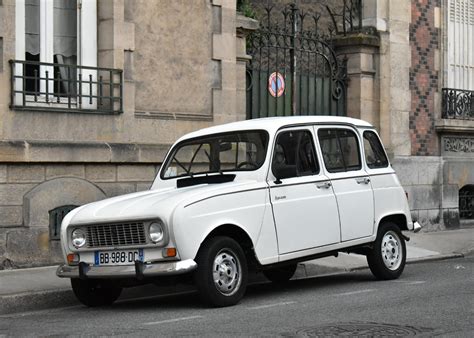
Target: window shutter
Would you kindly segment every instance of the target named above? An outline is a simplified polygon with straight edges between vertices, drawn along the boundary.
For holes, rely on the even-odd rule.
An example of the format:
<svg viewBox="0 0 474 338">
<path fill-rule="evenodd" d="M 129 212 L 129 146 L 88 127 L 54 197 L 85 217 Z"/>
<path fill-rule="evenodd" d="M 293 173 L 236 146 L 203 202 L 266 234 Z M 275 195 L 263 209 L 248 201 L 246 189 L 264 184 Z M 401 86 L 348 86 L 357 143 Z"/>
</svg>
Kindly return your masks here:
<svg viewBox="0 0 474 338">
<path fill-rule="evenodd" d="M 474 0 L 449 0 L 448 5 L 448 87 L 456 89 L 470 90 L 474 90 Z"/>
<path fill-rule="evenodd" d="M 80 54 L 78 64 L 90 67 L 97 67 L 97 2 L 94 0 L 78 0 L 78 30 L 79 34 L 78 38 L 78 50 Z M 81 73 L 82 81 L 88 81 L 97 82 L 97 71 L 92 69 L 84 69 Z M 95 97 L 99 91 L 96 83 L 91 86 L 87 83 L 82 83 L 82 93 L 92 93 Z M 91 101 L 87 100 L 82 102 L 82 108 L 87 109 L 95 109 L 97 106 L 97 99 L 93 98 Z"/>
</svg>

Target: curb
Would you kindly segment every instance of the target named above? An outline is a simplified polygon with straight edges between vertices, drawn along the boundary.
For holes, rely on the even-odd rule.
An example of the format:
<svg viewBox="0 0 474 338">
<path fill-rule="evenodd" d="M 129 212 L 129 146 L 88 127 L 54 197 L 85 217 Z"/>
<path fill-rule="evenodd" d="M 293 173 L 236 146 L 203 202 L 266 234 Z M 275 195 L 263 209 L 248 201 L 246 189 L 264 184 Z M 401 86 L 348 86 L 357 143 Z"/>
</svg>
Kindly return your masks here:
<svg viewBox="0 0 474 338">
<path fill-rule="evenodd" d="M 453 253 L 451 254 L 446 254 L 433 256 L 423 257 L 411 259 L 407 261 L 407 264 L 414 264 L 426 262 L 435 261 L 445 260 L 449 259 L 460 258 L 464 258 L 465 256 L 464 254 L 460 253 Z"/>
<path fill-rule="evenodd" d="M 363 265 L 350 268 L 338 268 L 320 265 L 316 264 L 300 263 L 296 272 L 294 278 L 307 278 L 320 276 L 324 276 L 332 274 L 348 272 L 352 272 L 364 270 L 370 268 L 366 265 Z M 451 254 L 445 254 L 425 257 L 413 258 L 406 261 L 406 264 L 415 264 L 433 261 L 438 261 L 459 258 L 464 258 L 466 255 L 462 253 L 453 253 Z M 301 265 L 303 267 L 300 269 Z"/>
<path fill-rule="evenodd" d="M 0 296 L 0 315 L 12 315 L 27 311 L 35 311 L 67 306 L 80 305 L 75 297 L 71 289 L 61 289 L 59 290 L 51 290 L 35 292 L 30 292 Z M 319 277 L 357 271 L 368 269 L 368 266 L 360 266 L 347 269 L 306 263 L 299 263 L 293 279 L 299 279 L 315 277 Z M 410 259 L 405 264 L 414 264 L 433 261 L 437 261 L 465 257 L 465 254 L 459 253 L 440 255 Z M 175 290 L 172 290 L 163 288 L 159 295 L 166 295 L 175 293 Z M 260 282 L 260 278 L 253 281 Z M 153 296 L 157 295 L 155 292 Z"/>
<path fill-rule="evenodd" d="M 55 290 L 42 291 L 31 293 L 25 293 L 6 295 L 0 296 L 0 315 L 11 314 L 26 311 L 42 310 L 51 308 L 68 306 L 79 304 L 71 289 Z"/>
</svg>

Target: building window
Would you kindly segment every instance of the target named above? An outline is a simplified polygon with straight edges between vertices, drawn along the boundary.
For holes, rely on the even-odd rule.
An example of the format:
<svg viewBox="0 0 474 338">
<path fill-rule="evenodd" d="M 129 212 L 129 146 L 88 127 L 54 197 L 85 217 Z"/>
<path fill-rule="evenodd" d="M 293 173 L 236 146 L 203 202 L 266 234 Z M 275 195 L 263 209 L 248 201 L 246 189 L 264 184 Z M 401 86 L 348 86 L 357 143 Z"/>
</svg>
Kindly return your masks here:
<svg viewBox="0 0 474 338">
<path fill-rule="evenodd" d="M 474 219 L 474 185 L 467 185 L 465 186 L 459 190 L 459 211 L 460 219 Z"/>
<path fill-rule="evenodd" d="M 55 64 L 70 65 L 77 65 L 77 0 L 54 0 L 53 19 L 53 61 Z M 75 96 L 76 90 L 76 68 L 72 67 L 54 66 L 54 91 L 56 95 L 62 96 L 70 92 Z"/>
<path fill-rule="evenodd" d="M 442 92 L 442 118 L 447 119 L 474 119 L 474 53 L 472 52 L 474 49 L 474 0 L 446 0 L 447 7 L 445 20 L 447 29 L 447 37 L 445 51 L 445 59 L 446 75 Z"/>
<path fill-rule="evenodd" d="M 47 74 L 52 77 L 53 85 L 52 92 L 57 96 L 65 96 L 69 91 L 73 95 L 76 91 L 76 68 L 69 67 L 60 65 L 77 65 L 77 0 L 57 0 L 45 2 L 38 0 L 25 0 L 25 54 L 24 59 L 27 61 L 40 62 L 52 62 L 57 65 L 53 67 L 52 74 Z M 42 85 L 39 77 L 45 77 L 45 71 L 51 70 L 46 67 L 44 72 L 41 72 L 40 65 L 32 63 L 25 66 L 26 79 L 25 90 L 31 93 L 39 92 Z M 44 28 L 41 35 L 41 23 L 48 25 L 51 21 L 53 29 Z M 51 11 L 47 8 L 52 4 L 54 9 Z"/>
<path fill-rule="evenodd" d="M 474 0 L 448 0 L 447 21 L 448 38 L 447 41 L 447 59 L 448 65 L 447 87 L 456 89 L 469 90 L 474 90 L 474 53 L 472 52 L 474 49 Z"/>
<path fill-rule="evenodd" d="M 11 81 L 12 85 L 11 106 L 15 109 L 38 110 L 69 110 L 117 113 L 122 112 L 122 70 L 97 68 L 97 0 L 16 0 L 15 11 L 15 60 L 11 60 L 12 77 Z"/>
<path fill-rule="evenodd" d="M 27 61 L 40 62 L 40 5 L 39 0 L 25 0 L 25 60 Z M 40 69 L 38 64 L 27 64 L 25 67 L 26 82 L 25 87 L 28 92 L 34 92 L 38 90 L 40 85 L 39 76 Z"/>
</svg>

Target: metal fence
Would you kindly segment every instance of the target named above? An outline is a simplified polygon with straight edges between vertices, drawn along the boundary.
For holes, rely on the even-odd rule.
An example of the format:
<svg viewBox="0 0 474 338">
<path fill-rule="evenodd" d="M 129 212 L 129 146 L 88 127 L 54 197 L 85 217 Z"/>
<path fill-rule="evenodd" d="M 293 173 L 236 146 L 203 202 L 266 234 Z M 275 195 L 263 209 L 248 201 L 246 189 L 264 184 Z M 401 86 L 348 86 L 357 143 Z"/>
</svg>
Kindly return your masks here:
<svg viewBox="0 0 474 338">
<path fill-rule="evenodd" d="M 461 189 L 459 193 L 459 211 L 460 219 L 474 219 L 474 188 L 470 189 Z"/>
<path fill-rule="evenodd" d="M 302 10 L 292 3 L 280 9 L 270 5 L 264 8 L 265 15 L 260 18 L 261 27 L 249 37 L 248 53 L 253 57 L 247 68 L 247 118 L 255 118 L 273 116 L 298 115 L 346 115 L 346 85 L 347 73 L 344 59 L 337 56 L 332 43 L 335 35 L 320 27 L 319 22 L 322 13 Z"/>
<path fill-rule="evenodd" d="M 325 6 L 331 18 L 333 24 L 333 28 L 336 34 L 348 35 L 348 33 L 361 32 L 363 31 L 362 20 L 362 9 L 363 7 L 362 0 L 342 0 L 330 2 Z M 330 7 L 329 3 L 332 5 Z"/>
<path fill-rule="evenodd" d="M 464 90 L 449 88 L 442 88 L 442 118 L 449 119 L 474 119 L 474 91 L 468 90 Z"/>
<path fill-rule="evenodd" d="M 68 64 L 49 63 L 33 61 L 10 60 L 11 80 L 11 108 L 17 110 L 44 111 L 62 111 L 117 114 L 123 112 L 123 71 L 118 69 L 91 67 Z"/>
</svg>

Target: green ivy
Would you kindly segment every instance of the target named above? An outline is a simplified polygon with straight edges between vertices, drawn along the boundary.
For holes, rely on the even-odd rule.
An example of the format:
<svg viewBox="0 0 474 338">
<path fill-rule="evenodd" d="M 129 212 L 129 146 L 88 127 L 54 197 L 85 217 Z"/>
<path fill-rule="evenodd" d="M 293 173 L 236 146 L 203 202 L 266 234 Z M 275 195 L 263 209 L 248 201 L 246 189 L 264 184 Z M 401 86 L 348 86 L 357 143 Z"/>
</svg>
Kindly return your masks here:
<svg viewBox="0 0 474 338">
<path fill-rule="evenodd" d="M 251 5 L 249 0 L 237 0 L 237 11 L 241 12 L 244 16 L 254 19 L 256 18 L 256 14 L 254 10 Z"/>
</svg>

